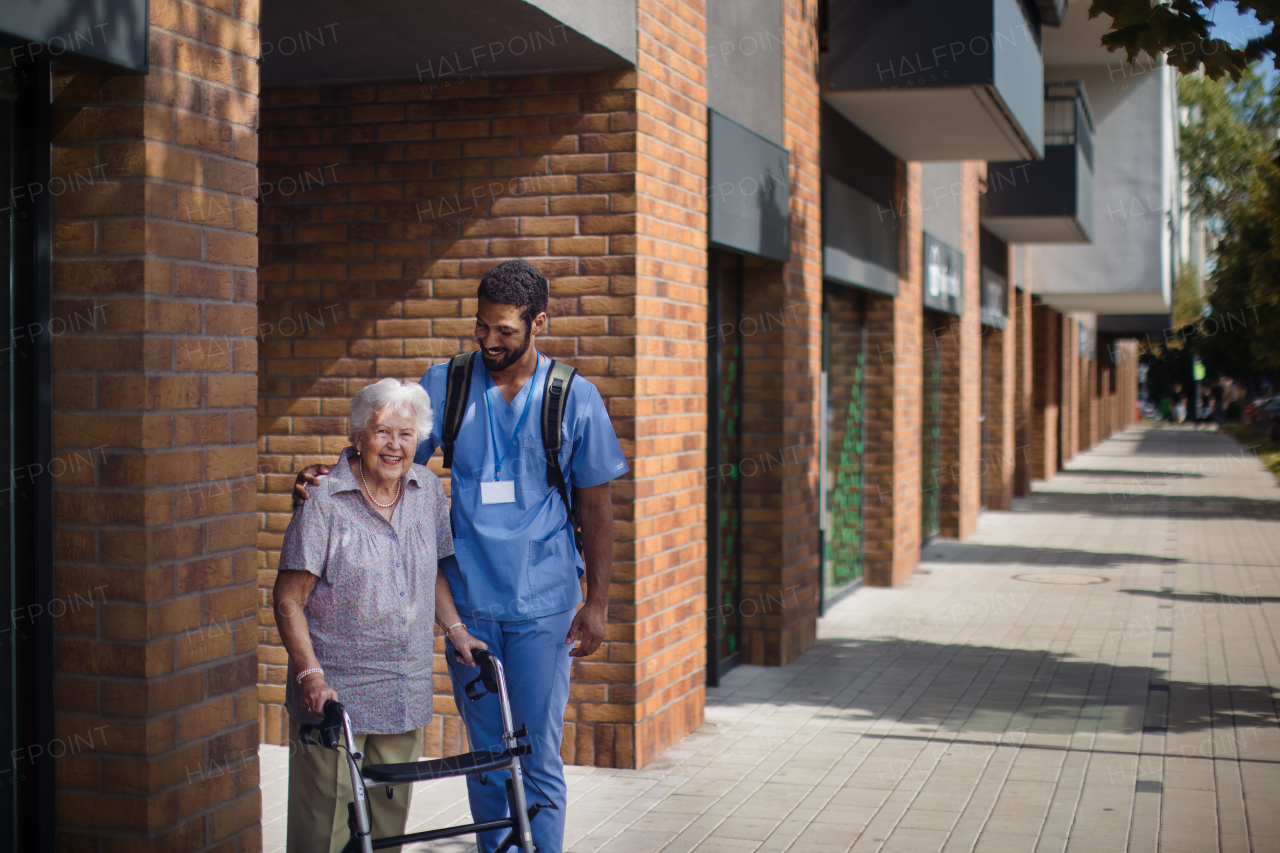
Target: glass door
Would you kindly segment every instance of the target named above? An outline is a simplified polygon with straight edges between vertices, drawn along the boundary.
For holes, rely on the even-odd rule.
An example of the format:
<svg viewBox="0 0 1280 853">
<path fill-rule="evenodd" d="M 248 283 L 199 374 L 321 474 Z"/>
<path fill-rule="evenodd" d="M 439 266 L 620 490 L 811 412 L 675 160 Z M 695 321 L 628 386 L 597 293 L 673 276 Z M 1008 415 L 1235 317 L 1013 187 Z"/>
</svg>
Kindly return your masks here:
<svg viewBox="0 0 1280 853">
<path fill-rule="evenodd" d="M 708 686 L 717 686 L 722 675 L 741 661 L 742 541 L 742 377 L 743 373 L 742 318 L 742 287 L 744 263 L 743 256 L 712 249 L 710 256 L 707 340 L 708 360 L 707 519 L 707 631 L 708 643 L 707 668 Z"/>
<path fill-rule="evenodd" d="M 4 264 L 0 285 L 0 323 L 5 338 L 0 347 L 0 478 L 0 621 L 0 752 L 0 850 L 53 850 L 54 807 L 53 752 L 57 749 L 52 718 L 53 629 L 52 618 L 52 484 L 49 473 L 19 479 L 15 472 L 47 471 L 50 456 L 51 366 L 49 327 L 52 226 L 51 196 L 46 187 L 50 167 L 49 64 L 36 63 L 0 79 L 0 256 Z"/>
<path fill-rule="evenodd" d="M 823 397 L 825 405 L 822 440 L 823 466 L 820 521 L 823 547 L 823 603 L 824 608 L 858 587 L 863 579 L 865 551 L 864 532 L 865 527 L 864 484 L 866 336 L 863 295 L 854 289 L 829 283 L 824 288 L 823 333 Z"/>
<path fill-rule="evenodd" d="M 0 488 L 0 547 L 4 556 L 0 566 L 0 616 L 3 620 L 0 647 L 0 846 L 16 850 L 15 821 L 19 783 L 16 761 L 21 756 L 15 683 L 17 676 L 14 618 L 4 615 L 17 613 L 13 545 L 14 498 L 11 476 L 3 474 L 6 481 Z M 0 321 L 4 330 L 13 329 L 11 305 L 12 294 L 23 267 L 23 221 L 31 215 L 18 201 L 23 198 L 19 168 L 22 147 L 19 141 L 18 90 L 14 84 L 0 78 L 0 190 L 4 193 L 0 208 L 0 256 L 4 263 L 4 275 L 0 285 Z M 12 394 L 13 336 L 6 332 L 0 355 L 0 393 L 6 406 L 0 424 L 0 472 L 13 471 L 13 403 Z"/>
</svg>

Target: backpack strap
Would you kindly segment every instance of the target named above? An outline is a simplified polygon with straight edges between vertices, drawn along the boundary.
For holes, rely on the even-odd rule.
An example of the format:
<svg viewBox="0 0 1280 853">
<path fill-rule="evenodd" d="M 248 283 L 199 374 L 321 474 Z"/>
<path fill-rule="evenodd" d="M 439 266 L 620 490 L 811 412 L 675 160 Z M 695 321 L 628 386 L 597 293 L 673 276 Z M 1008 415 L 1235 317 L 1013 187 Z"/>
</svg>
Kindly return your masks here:
<svg viewBox="0 0 1280 853">
<path fill-rule="evenodd" d="M 466 407 L 473 371 L 474 358 L 478 355 L 478 351 L 456 355 L 450 360 L 446 378 L 446 398 L 444 407 L 442 429 L 443 467 L 449 470 L 452 466 L 454 443 L 459 433 Z"/>
<path fill-rule="evenodd" d="M 580 510 L 576 501 L 571 501 L 568 489 L 559 461 L 559 454 L 562 447 L 562 428 L 569 390 L 577 371 L 575 367 L 553 360 L 550 363 L 545 382 L 541 415 L 541 429 L 546 461 L 548 484 L 559 492 L 568 514 L 577 549 L 582 553 L 582 540 Z"/>
</svg>

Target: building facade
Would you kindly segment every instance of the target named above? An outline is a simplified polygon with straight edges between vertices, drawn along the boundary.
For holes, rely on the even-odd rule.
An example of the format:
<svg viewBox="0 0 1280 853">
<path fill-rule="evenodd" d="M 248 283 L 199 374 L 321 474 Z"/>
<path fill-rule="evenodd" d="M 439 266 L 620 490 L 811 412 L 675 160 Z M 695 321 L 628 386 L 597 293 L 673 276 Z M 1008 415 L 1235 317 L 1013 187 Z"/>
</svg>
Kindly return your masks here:
<svg viewBox="0 0 1280 853">
<path fill-rule="evenodd" d="M 256 744 L 285 742 L 284 651 L 272 619 L 271 594 L 296 471 L 345 447 L 349 397 L 383 376 L 411 379 L 471 345 L 476 285 L 487 268 L 514 256 L 533 262 L 552 284 L 547 354 L 571 362 L 601 390 L 632 471 L 614 484 L 615 552 L 606 643 L 575 665 L 562 754 L 572 764 L 642 768 L 701 723 L 705 692 L 737 664 L 784 666 L 813 646 L 821 613 L 864 585 L 895 585 L 911 574 L 927 541 L 969 537 L 984 510 L 1002 511 L 1081 452 L 1136 420 L 1137 337 L 1167 327 L 1171 277 L 1179 266 L 1174 86 L 1168 68 L 1125 64 L 1099 46 L 1106 24 L 1063 0 L 917 0 L 888 7 L 869 0 L 603 0 L 492 0 L 485 10 L 406 2 L 337 8 L 284 0 L 164 0 L 96 5 L 65 0 L 0 22 L 9 61 L 0 88 L 7 140 L 10 363 L 10 644 L 7 744 L 17 784 L 0 826 L 28 849 L 106 850 L 254 850 L 261 843 Z M 467 747 L 441 658 L 427 752 L 450 755 Z"/>
</svg>

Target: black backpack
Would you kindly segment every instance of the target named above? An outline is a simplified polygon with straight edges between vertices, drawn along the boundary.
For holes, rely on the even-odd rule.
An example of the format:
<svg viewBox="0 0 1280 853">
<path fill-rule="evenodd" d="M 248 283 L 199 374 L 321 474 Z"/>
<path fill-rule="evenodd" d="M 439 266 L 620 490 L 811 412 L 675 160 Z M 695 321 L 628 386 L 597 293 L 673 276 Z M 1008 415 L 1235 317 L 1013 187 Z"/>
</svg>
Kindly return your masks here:
<svg viewBox="0 0 1280 853">
<path fill-rule="evenodd" d="M 582 539 L 580 510 L 576 500 L 576 490 L 572 502 L 559 462 L 558 455 L 562 446 L 562 426 L 569 388 L 577 372 L 575 367 L 551 359 L 544 384 L 541 417 L 541 431 L 546 459 L 548 484 L 558 491 L 566 508 L 578 552 L 582 553 Z M 478 351 L 456 355 L 450 360 L 446 380 L 446 396 L 442 429 L 443 467 L 449 470 L 452 466 L 454 443 L 459 433 L 469 395 L 474 359 L 479 355 Z"/>
</svg>

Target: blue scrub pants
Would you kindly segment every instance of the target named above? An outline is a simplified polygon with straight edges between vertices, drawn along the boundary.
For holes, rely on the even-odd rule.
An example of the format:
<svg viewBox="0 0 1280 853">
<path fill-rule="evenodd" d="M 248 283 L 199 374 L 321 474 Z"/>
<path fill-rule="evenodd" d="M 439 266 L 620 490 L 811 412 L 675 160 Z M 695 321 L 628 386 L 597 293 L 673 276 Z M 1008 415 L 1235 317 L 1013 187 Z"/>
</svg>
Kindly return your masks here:
<svg viewBox="0 0 1280 853">
<path fill-rule="evenodd" d="M 560 750 L 570 681 L 570 645 L 564 642 L 577 609 L 573 609 L 527 621 L 494 621 L 460 617 L 473 637 L 485 642 L 504 667 L 515 727 L 527 726 L 533 753 L 522 758 L 528 804 L 551 801 L 558 809 L 543 808 L 531 823 L 532 837 L 542 853 L 561 853 L 563 847 L 567 790 Z M 470 749 L 503 750 L 500 705 L 497 697 L 489 694 L 474 702 L 467 698 L 463 687 L 480 673 L 455 659 L 452 644 L 446 642 L 447 658 L 456 702 L 465 720 Z M 473 820 L 480 821 L 504 818 L 509 814 L 505 788 L 508 772 L 489 774 L 487 784 L 481 784 L 478 776 L 467 776 L 468 793 Z M 492 853 L 505 835 L 507 830 L 479 834 L 479 853 Z"/>
</svg>

